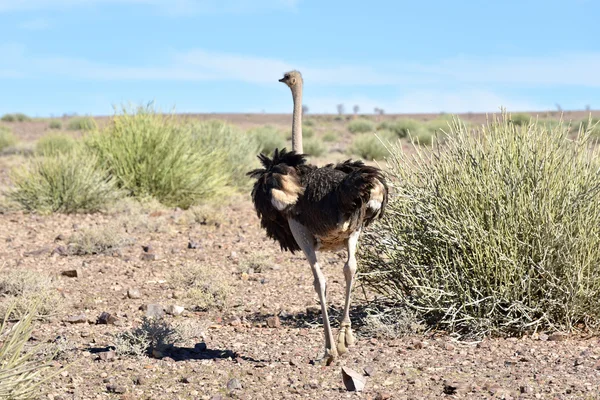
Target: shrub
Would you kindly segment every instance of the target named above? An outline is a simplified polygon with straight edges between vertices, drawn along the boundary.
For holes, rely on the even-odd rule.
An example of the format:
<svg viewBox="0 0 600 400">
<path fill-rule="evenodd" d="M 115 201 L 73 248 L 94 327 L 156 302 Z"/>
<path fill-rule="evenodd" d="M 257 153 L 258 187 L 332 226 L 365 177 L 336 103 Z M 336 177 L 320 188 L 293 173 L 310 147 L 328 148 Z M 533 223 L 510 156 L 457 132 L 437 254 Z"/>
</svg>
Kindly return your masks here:
<svg viewBox="0 0 600 400">
<path fill-rule="evenodd" d="M 12 178 L 15 187 L 8 192 L 8 197 L 29 211 L 70 213 L 85 212 L 94 212 L 104 209 L 120 196 L 114 180 L 108 176 L 107 172 L 98 166 L 98 158 L 87 152 L 80 151 L 67 154 L 60 154 L 49 157 L 35 157 L 24 167 L 13 171 Z"/>
<path fill-rule="evenodd" d="M 228 148 L 210 146 L 206 143 L 220 143 L 217 136 L 224 132 L 214 124 L 200 126 L 176 121 L 176 116 L 159 114 L 147 108 L 138 108 L 135 112 L 131 113 L 124 109 L 121 115 L 116 115 L 106 129 L 90 133 L 86 138 L 85 144 L 99 157 L 101 163 L 116 180 L 118 186 L 131 195 L 139 198 L 154 197 L 165 205 L 186 208 L 196 203 L 210 199 L 222 193 L 232 179 L 232 174 L 239 166 L 229 164 Z"/>
<path fill-rule="evenodd" d="M 323 143 L 318 139 L 312 138 L 303 141 L 303 151 L 304 153 L 314 157 L 319 157 L 325 154 L 327 149 Z"/>
<path fill-rule="evenodd" d="M 568 140 L 568 128 L 561 124 L 550 132 L 544 125 L 516 126 L 504 115 L 486 126 L 476 135 L 458 122 L 453 123 L 443 150 L 433 152 L 416 149 L 417 157 L 394 145 L 389 163 L 390 181 L 396 196 L 390 203 L 386 217 L 364 236 L 360 253 L 363 279 L 378 292 L 405 303 L 417 312 L 420 319 L 449 330 L 474 334 L 502 333 L 511 334 L 546 328 L 570 329 L 580 322 L 594 328 L 600 325 L 600 251 L 600 149 L 589 146 L 589 135 L 582 135 L 574 142 Z"/>
<path fill-rule="evenodd" d="M 2 271 L 0 274 L 0 319 L 16 319 L 25 318 L 30 311 L 35 307 L 36 317 L 46 317 L 57 312 L 61 307 L 63 303 L 61 296 L 54 284 L 50 276 L 42 274 L 29 270 L 14 269 L 9 271 Z"/>
<path fill-rule="evenodd" d="M 75 148 L 77 141 L 72 137 L 64 134 L 57 133 L 44 136 L 37 141 L 35 150 L 37 154 L 45 156 L 57 156 L 55 155 L 70 153 Z"/>
<path fill-rule="evenodd" d="M 348 130 L 352 133 L 360 133 L 373 132 L 375 129 L 374 125 L 370 120 L 362 119 L 358 119 L 351 121 L 348 125 Z"/>
<path fill-rule="evenodd" d="M 62 129 L 62 122 L 58 120 L 52 120 L 51 122 L 50 120 L 49 127 L 50 129 L 54 129 L 57 130 Z"/>
<path fill-rule="evenodd" d="M 600 118 L 594 118 L 590 117 L 590 118 L 582 120 L 579 124 L 577 124 L 573 127 L 578 131 L 580 127 L 584 131 L 589 131 L 590 135 L 594 137 L 600 137 Z"/>
<path fill-rule="evenodd" d="M 52 367 L 52 356 L 39 358 L 38 353 L 39 347 L 28 348 L 28 342 L 30 341 L 33 329 L 33 322 L 37 315 L 36 304 L 32 304 L 22 316 L 18 322 L 10 327 L 6 318 L 0 323 L 0 337 L 2 341 L 0 347 L 0 399 L 22 400 L 36 398 L 40 390 L 40 385 L 53 377 L 55 373 L 43 376 L 44 372 Z"/>
<path fill-rule="evenodd" d="M 74 234 L 68 241 L 68 253 L 74 255 L 89 255 L 102 254 L 109 255 L 134 242 L 132 239 L 124 234 L 122 226 L 117 223 L 111 223 L 100 227 L 95 227 L 82 230 Z"/>
<path fill-rule="evenodd" d="M 519 126 L 528 125 L 531 120 L 531 116 L 529 114 L 523 113 L 518 113 L 514 114 L 511 114 L 509 118 L 512 123 Z"/>
<path fill-rule="evenodd" d="M 226 308 L 228 297 L 232 291 L 225 277 L 218 269 L 198 264 L 184 264 L 172 273 L 171 280 L 176 288 L 186 288 L 183 299 L 189 307 L 201 311 L 206 311 L 214 308 L 221 309 Z"/>
<path fill-rule="evenodd" d="M 70 130 L 91 131 L 97 129 L 97 125 L 95 120 L 90 117 L 76 117 L 69 120 L 67 125 L 67 129 Z"/>
<path fill-rule="evenodd" d="M 322 137 L 322 140 L 325 142 L 333 142 L 337 140 L 338 139 L 338 135 L 337 133 L 333 131 L 328 131 L 330 132 L 326 132 Z"/>
<path fill-rule="evenodd" d="M 315 125 L 315 121 L 311 119 L 305 119 L 303 122 L 303 127 L 313 127 Z"/>
<path fill-rule="evenodd" d="M 129 331 L 116 334 L 114 338 L 115 352 L 120 355 L 130 355 L 138 357 L 145 355 L 152 355 L 154 350 L 162 352 L 170 348 L 181 339 L 177 331 L 169 323 L 164 320 L 144 317 L 140 326 Z"/>
<path fill-rule="evenodd" d="M 31 121 L 31 118 L 26 115 L 27 114 L 19 113 L 14 113 L 12 114 L 6 114 L 2 116 L 1 120 L 5 122 L 24 122 Z"/>
<path fill-rule="evenodd" d="M 0 126 L 0 152 L 9 147 L 14 146 L 17 142 L 16 138 L 12 132 L 9 128 L 4 126 Z"/>
<path fill-rule="evenodd" d="M 386 140 L 390 135 L 384 133 L 382 136 L 381 132 L 377 134 L 384 142 L 383 144 L 378 137 L 371 133 L 362 134 L 355 137 L 350 148 L 351 153 L 368 160 L 382 159 L 389 154 L 384 144 Z"/>
<path fill-rule="evenodd" d="M 283 133 L 270 125 L 266 125 L 266 126 L 254 128 L 249 130 L 248 134 L 252 136 L 259 146 L 258 153 L 263 153 L 270 156 L 276 148 L 282 149 L 281 148 L 285 147 L 285 139 Z"/>
<path fill-rule="evenodd" d="M 398 138 L 406 138 L 409 134 L 415 135 L 418 131 L 422 129 L 422 123 L 413 119 L 397 119 L 399 120 L 388 121 L 384 121 L 377 125 L 377 130 L 388 130 L 394 132 Z"/>
</svg>

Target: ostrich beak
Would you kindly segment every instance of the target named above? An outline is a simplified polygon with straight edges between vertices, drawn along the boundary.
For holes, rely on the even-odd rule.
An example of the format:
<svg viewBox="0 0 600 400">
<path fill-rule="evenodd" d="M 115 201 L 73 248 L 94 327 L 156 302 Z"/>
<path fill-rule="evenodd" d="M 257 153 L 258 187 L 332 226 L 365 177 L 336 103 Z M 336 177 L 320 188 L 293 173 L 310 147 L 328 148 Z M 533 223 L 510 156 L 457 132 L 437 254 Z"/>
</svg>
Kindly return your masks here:
<svg viewBox="0 0 600 400">
<path fill-rule="evenodd" d="M 284 83 L 285 83 L 285 77 L 280 79 L 277 81 Z"/>
</svg>

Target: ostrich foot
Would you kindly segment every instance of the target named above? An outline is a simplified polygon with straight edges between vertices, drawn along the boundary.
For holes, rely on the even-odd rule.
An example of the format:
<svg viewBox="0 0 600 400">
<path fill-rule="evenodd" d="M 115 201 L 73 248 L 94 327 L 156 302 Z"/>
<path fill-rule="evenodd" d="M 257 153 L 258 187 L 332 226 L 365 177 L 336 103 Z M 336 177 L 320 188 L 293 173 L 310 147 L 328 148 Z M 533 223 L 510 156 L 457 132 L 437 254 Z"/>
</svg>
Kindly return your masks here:
<svg viewBox="0 0 600 400">
<path fill-rule="evenodd" d="M 347 352 L 349 347 L 354 345 L 356 341 L 352 332 L 351 327 L 349 323 L 342 323 L 340 329 L 337 345 L 337 350 L 339 354 L 343 354 Z"/>
<path fill-rule="evenodd" d="M 322 366 L 329 366 L 334 362 L 337 360 L 338 354 L 336 349 L 332 349 L 326 349 L 324 354 L 322 358 L 313 361 L 314 366 L 315 365 Z"/>
</svg>

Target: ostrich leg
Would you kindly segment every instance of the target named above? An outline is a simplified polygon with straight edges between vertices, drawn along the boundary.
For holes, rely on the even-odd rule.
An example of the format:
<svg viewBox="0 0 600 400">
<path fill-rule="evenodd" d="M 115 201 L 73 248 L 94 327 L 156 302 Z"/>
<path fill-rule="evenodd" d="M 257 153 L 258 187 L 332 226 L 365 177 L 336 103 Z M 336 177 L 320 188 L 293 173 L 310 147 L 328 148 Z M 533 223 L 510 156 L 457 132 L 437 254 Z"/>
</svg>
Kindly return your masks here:
<svg viewBox="0 0 600 400">
<path fill-rule="evenodd" d="M 355 255 L 357 244 L 361 231 L 360 229 L 352 233 L 353 234 L 348 238 L 347 245 L 348 259 L 344 266 L 344 273 L 346 285 L 344 313 L 340 325 L 340 330 L 338 338 L 337 347 L 338 353 L 342 354 L 346 352 L 348 346 L 354 345 L 355 341 L 351 328 L 351 323 L 349 315 L 350 301 L 352 287 L 357 267 L 357 263 Z"/>
<path fill-rule="evenodd" d="M 322 364 L 329 365 L 337 358 L 338 354 L 337 349 L 334 345 L 334 340 L 328 316 L 325 292 L 326 286 L 326 280 L 317 261 L 314 245 L 314 239 L 312 234 L 301 224 L 293 220 L 289 220 L 289 225 L 292 233 L 296 241 L 305 254 L 311 266 L 314 278 L 314 286 L 320 301 L 323 321 L 325 340 L 325 352 L 323 357 L 319 362 Z"/>
</svg>

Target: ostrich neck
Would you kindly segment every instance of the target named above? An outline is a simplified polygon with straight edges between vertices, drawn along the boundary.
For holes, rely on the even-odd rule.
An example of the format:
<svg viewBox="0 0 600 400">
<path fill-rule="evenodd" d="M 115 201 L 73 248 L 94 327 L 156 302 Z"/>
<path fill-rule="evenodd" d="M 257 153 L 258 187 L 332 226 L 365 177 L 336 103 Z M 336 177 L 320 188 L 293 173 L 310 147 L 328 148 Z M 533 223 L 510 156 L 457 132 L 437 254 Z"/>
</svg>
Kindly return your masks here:
<svg viewBox="0 0 600 400">
<path fill-rule="evenodd" d="M 293 100 L 294 106 L 293 111 L 292 134 L 292 149 L 298 153 L 303 153 L 302 136 L 302 85 L 300 84 L 295 86 L 292 90 Z"/>
</svg>

